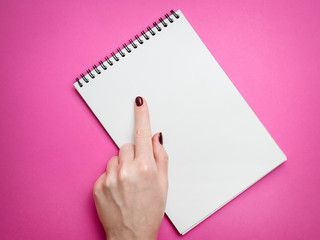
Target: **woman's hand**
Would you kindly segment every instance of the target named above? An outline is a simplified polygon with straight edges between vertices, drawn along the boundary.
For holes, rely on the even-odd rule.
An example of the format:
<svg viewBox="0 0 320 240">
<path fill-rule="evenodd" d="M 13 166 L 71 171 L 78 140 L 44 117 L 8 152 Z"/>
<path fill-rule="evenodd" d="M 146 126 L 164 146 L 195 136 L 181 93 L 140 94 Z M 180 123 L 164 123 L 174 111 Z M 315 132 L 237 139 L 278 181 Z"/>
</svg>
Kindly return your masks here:
<svg viewBox="0 0 320 240">
<path fill-rule="evenodd" d="M 157 133 L 152 137 L 151 132 L 148 108 L 145 99 L 137 96 L 135 107 L 135 144 L 128 143 L 122 146 L 119 151 L 119 157 L 115 156 L 110 159 L 105 172 L 99 177 L 94 186 L 94 199 L 99 218 L 103 226 L 108 240 L 153 239 L 157 239 L 158 231 L 163 218 L 166 203 L 168 184 L 168 156 L 162 144 L 162 133 Z"/>
</svg>

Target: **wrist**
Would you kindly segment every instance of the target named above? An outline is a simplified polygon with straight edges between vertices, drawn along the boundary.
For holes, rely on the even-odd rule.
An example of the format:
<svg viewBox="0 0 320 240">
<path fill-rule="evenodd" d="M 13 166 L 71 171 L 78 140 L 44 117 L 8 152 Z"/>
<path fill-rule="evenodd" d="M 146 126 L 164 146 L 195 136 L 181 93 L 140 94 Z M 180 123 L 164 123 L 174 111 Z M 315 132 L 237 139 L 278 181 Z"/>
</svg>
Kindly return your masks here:
<svg viewBox="0 0 320 240">
<path fill-rule="evenodd" d="M 157 240 L 157 236 L 155 237 L 136 237 L 132 238 L 120 237 L 107 237 L 106 235 L 106 240 Z"/>
<path fill-rule="evenodd" d="M 137 235 L 133 234 L 123 234 L 119 233 L 115 235 L 107 234 L 106 235 L 106 240 L 157 240 L 158 233 L 150 234 Z"/>
</svg>

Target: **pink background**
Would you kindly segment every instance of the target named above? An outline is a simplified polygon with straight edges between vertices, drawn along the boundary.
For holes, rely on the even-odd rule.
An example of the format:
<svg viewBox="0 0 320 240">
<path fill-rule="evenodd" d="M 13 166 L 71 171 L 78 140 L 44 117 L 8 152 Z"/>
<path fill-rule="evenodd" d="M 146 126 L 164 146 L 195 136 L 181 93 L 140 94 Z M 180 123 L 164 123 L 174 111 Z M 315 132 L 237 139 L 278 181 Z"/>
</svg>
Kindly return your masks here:
<svg viewBox="0 0 320 240">
<path fill-rule="evenodd" d="M 0 167 L 1 185 L 0 239 L 103 239 L 104 235 L 95 211 L 92 195 L 92 187 L 97 177 L 103 172 L 109 158 L 118 153 L 118 149 L 74 89 L 74 78 L 91 66 L 170 10 L 181 9 L 198 34 L 288 157 L 288 161 L 226 206 L 184 236 L 180 236 L 165 216 L 158 239 L 320 239 L 320 160 L 319 156 L 320 88 L 320 1 L 208 1 L 149 1 L 145 0 L 131 1 L 68 1 L 64 0 L 46 1 L 23 1 L 1 0 L 0 7 L 1 44 L 0 65 L 0 102 L 1 118 Z"/>
</svg>

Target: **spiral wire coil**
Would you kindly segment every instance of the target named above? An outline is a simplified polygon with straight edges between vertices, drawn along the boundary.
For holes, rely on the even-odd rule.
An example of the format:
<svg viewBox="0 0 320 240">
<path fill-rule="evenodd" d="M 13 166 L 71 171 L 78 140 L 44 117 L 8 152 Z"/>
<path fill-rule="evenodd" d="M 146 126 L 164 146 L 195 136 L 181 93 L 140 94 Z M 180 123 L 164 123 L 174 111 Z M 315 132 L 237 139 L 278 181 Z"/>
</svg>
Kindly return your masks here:
<svg viewBox="0 0 320 240">
<path fill-rule="evenodd" d="M 98 68 L 100 66 L 103 70 L 107 70 L 108 66 L 107 65 L 111 66 L 114 64 L 112 60 L 106 56 L 104 59 L 105 60 L 107 64 L 105 64 L 101 59 L 99 62 L 98 66 L 95 63 L 93 66 L 93 70 L 87 69 L 86 71 L 88 75 L 91 79 L 95 79 L 95 73 L 94 75 L 93 71 L 97 74 L 101 74 L 101 70 Z M 143 31 L 145 30 L 140 31 L 141 35 L 135 35 L 135 38 L 139 44 L 143 44 L 145 39 L 146 40 L 150 40 L 150 36 L 146 33 L 150 33 L 153 37 L 154 35 L 155 37 L 156 33 L 150 26 L 147 27 L 147 32 Z M 121 57 L 125 57 L 127 52 L 131 54 L 132 50 L 129 46 L 130 46 L 131 45 L 134 49 L 138 48 L 138 45 L 131 39 L 129 39 L 129 45 L 125 43 L 122 45 L 124 49 L 117 48 L 117 52 Z M 166 28 L 169 24 L 165 22 L 163 18 L 160 17 L 158 23 L 154 21 L 153 25 L 159 33 L 162 29 L 162 26 Z M 179 18 L 179 15 L 172 10 L 169 12 L 172 14 L 170 17 L 168 13 L 165 14 L 165 19 L 166 19 L 170 22 L 168 23 L 173 23 L 174 21 L 172 16 L 177 19 Z M 81 73 L 80 76 L 80 80 L 77 76 L 76 80 L 80 87 L 83 87 L 83 83 L 81 82 L 81 78 L 84 82 L 84 83 L 88 83 L 89 81 L 88 77 Z M 115 51 L 111 53 L 111 58 L 115 60 L 116 62 L 120 60 L 120 58 L 116 55 Z"/>
</svg>

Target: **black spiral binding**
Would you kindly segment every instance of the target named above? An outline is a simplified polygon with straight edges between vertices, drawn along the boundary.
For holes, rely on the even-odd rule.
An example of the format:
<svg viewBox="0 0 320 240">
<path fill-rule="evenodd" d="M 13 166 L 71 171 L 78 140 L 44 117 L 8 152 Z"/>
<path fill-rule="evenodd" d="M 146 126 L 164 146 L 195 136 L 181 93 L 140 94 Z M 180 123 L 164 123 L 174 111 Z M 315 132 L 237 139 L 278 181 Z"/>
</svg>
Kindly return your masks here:
<svg viewBox="0 0 320 240">
<path fill-rule="evenodd" d="M 128 54 L 132 52 L 132 49 L 135 49 L 139 46 L 131 39 L 129 39 L 129 45 L 133 46 L 132 47 L 131 49 L 125 42 L 123 45 L 123 49 L 117 48 L 117 52 L 121 57 L 125 57 L 126 55 L 125 50 Z M 143 30 L 139 33 L 141 33 L 140 38 L 139 35 L 135 35 L 135 38 L 139 44 L 143 44 L 145 42 L 141 39 L 142 37 L 146 40 L 150 40 L 150 36 L 147 33 L 149 33 L 153 36 L 157 34 L 156 33 L 149 25 L 147 28 L 147 32 Z M 159 23 L 155 22 L 154 21 L 153 25 L 157 30 L 159 33 L 162 29 L 160 25 L 161 23 L 163 27 L 167 27 L 168 25 L 162 17 L 159 18 Z M 98 67 L 97 65 L 93 65 L 93 70 L 97 74 L 101 74 L 101 70 L 98 69 L 99 65 L 103 70 L 107 70 L 107 65 L 101 60 L 100 59 Z M 165 19 L 167 19 L 169 23 L 173 23 L 173 17 L 177 19 L 180 17 L 179 15 L 172 10 L 170 11 L 171 15 L 170 17 L 168 13 L 165 14 Z M 80 87 L 83 87 L 83 82 L 82 84 L 81 79 L 86 83 L 90 82 L 89 81 L 87 77 L 82 73 L 80 75 L 80 80 L 77 76 L 76 81 Z M 114 65 L 110 58 L 106 56 L 104 59 L 109 66 L 110 66 Z M 95 79 L 95 76 L 91 70 L 87 69 L 86 71 L 91 79 Z M 117 54 L 113 52 L 112 51 L 111 56 L 116 62 L 120 60 L 120 58 L 116 55 Z"/>
</svg>

